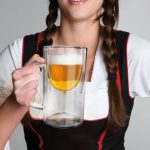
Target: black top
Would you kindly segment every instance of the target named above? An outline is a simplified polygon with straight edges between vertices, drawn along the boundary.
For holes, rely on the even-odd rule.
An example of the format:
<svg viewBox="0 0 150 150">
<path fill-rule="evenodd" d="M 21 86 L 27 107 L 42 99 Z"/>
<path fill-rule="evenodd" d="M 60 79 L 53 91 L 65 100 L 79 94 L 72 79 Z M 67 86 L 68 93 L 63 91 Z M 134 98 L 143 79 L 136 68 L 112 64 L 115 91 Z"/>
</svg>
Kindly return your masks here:
<svg viewBox="0 0 150 150">
<path fill-rule="evenodd" d="M 45 124 L 43 121 L 35 120 L 31 119 L 24 119 L 23 125 L 24 125 L 25 138 L 27 143 L 28 150 L 124 150 L 124 138 L 126 130 L 128 125 L 120 130 L 112 134 L 107 134 L 106 126 L 107 118 L 95 121 L 84 121 L 82 125 L 78 127 L 73 128 L 63 129 L 54 128 Z M 118 50 L 119 76 L 117 76 L 117 80 L 120 80 L 120 86 L 118 82 L 117 82 L 121 89 L 121 94 L 125 103 L 125 106 L 129 116 L 130 116 L 132 109 L 134 100 L 129 96 L 128 87 L 128 76 L 126 50 L 127 52 L 127 45 L 129 33 L 121 31 L 116 31 L 116 42 Z M 40 37 L 40 32 L 39 34 L 24 36 L 24 46 L 23 65 L 27 62 L 33 54 L 38 53 L 37 49 L 37 45 L 39 42 L 38 38 Z"/>
</svg>

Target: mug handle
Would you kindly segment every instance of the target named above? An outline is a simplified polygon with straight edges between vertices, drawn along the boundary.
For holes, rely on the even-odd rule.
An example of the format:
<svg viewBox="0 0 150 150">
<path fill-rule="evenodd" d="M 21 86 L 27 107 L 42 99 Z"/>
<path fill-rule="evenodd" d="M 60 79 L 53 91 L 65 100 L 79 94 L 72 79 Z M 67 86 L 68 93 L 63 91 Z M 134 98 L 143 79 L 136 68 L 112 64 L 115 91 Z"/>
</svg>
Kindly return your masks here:
<svg viewBox="0 0 150 150">
<path fill-rule="evenodd" d="M 45 64 L 41 64 L 43 65 L 38 65 L 40 69 L 41 74 L 40 81 L 39 85 L 38 86 L 36 94 L 33 101 L 30 103 L 30 107 L 37 108 L 35 109 L 43 110 L 44 108 L 44 84 L 45 74 L 44 70 L 46 66 Z M 38 103 L 36 99 L 37 99 L 41 102 Z M 40 90 L 40 94 L 39 92 Z M 42 96 L 40 95 L 42 94 Z M 43 89 L 40 89 L 41 88 Z M 42 90 L 42 93 L 41 92 Z"/>
</svg>

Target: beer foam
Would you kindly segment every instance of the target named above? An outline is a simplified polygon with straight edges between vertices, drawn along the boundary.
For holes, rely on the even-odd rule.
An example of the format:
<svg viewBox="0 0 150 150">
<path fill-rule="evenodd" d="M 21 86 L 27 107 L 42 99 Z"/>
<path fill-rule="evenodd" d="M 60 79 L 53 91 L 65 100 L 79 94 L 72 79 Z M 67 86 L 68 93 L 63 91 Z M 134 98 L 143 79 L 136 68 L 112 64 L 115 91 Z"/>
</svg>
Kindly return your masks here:
<svg viewBox="0 0 150 150">
<path fill-rule="evenodd" d="M 81 55 L 76 54 L 74 55 L 68 54 L 70 55 L 51 55 L 50 59 L 49 60 L 50 65 L 51 64 L 55 64 L 68 65 L 78 64 L 82 64 L 83 60 L 83 56 Z"/>
</svg>

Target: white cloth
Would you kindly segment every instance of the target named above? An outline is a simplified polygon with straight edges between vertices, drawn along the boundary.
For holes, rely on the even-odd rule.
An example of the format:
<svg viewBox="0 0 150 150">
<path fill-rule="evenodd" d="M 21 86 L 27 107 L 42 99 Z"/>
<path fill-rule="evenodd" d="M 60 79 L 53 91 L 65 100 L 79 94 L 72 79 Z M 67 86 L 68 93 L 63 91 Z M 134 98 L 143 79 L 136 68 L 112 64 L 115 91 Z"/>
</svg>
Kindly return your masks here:
<svg viewBox="0 0 150 150">
<path fill-rule="evenodd" d="M 129 86 L 129 95 L 132 97 L 138 96 L 145 97 L 150 97 L 150 42 L 136 35 L 132 34 L 131 33 L 128 40 L 127 51 L 128 70 Z M 101 52 L 99 50 L 99 46 L 95 57 L 94 65 L 91 82 L 87 82 L 86 84 L 85 99 L 85 112 L 84 119 L 87 120 L 94 120 L 101 119 L 107 117 L 108 113 L 109 106 L 108 103 L 108 96 L 107 92 L 108 88 L 107 85 L 108 81 L 107 80 L 107 74 L 105 66 L 103 62 L 103 60 Z M 0 53 L 0 69 L 1 67 L 0 76 L 0 102 L 4 101 L 12 89 L 12 85 L 11 76 L 12 71 L 16 69 L 16 68 L 20 68 L 22 64 L 22 45 L 23 39 L 18 39 L 20 40 L 17 40 Z M 6 89 L 6 93 L 5 92 Z"/>
<path fill-rule="evenodd" d="M 11 150 L 10 147 L 9 141 L 8 141 L 4 148 L 4 150 Z"/>
<path fill-rule="evenodd" d="M 13 70 L 14 70 L 18 67 L 19 68 L 21 66 L 20 61 L 21 63 L 21 58 L 19 57 L 23 54 L 18 51 L 23 49 L 21 47 L 22 43 L 22 40 L 17 40 L 12 44 L 10 45 L 0 52 L 0 65 L 1 69 L 0 74 L 0 106 L 3 103 L 6 98 L 10 95 L 13 88 L 12 83 L 12 79 L 11 75 Z M 9 141 L 8 141 L 4 148 L 4 150 L 11 150 L 10 147 Z"/>
<path fill-rule="evenodd" d="M 129 86 L 129 93 L 131 97 L 141 96 L 142 97 L 149 97 L 150 95 L 150 42 L 134 34 L 131 34 L 128 41 L 127 54 L 128 64 L 128 68 Z"/>
<path fill-rule="evenodd" d="M 0 104 L 2 104 L 4 100 L 8 97 L 11 92 L 13 88 L 12 82 L 12 78 L 11 75 L 14 70 L 21 67 L 22 57 L 22 39 L 18 39 L 12 44 L 8 45 L 5 49 L 0 52 L 0 69 L 1 67 L 0 74 Z"/>
</svg>

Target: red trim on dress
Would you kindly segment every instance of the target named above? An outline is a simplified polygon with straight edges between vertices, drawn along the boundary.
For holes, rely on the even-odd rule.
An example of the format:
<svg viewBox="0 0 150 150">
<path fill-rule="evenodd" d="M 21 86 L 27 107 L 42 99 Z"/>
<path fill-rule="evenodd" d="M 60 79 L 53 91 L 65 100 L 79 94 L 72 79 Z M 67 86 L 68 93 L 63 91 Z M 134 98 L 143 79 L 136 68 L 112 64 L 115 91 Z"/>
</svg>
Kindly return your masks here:
<svg viewBox="0 0 150 150">
<path fill-rule="evenodd" d="M 35 130 L 31 124 L 31 123 L 28 122 L 28 125 L 32 131 L 36 134 L 39 140 L 39 145 L 37 146 L 41 149 L 39 150 L 44 150 L 43 147 L 44 143 L 43 139 L 39 133 Z"/>
<path fill-rule="evenodd" d="M 117 73 L 116 82 L 119 90 L 121 93 L 121 83 L 120 76 L 119 67 L 117 67 L 118 69 L 117 68 Z"/>
<path fill-rule="evenodd" d="M 98 142 L 98 150 L 102 150 L 103 148 L 103 141 L 105 137 L 107 132 L 106 131 L 105 129 L 102 133 Z"/>
<path fill-rule="evenodd" d="M 44 36 L 44 32 L 40 32 L 38 36 L 37 46 L 36 51 L 37 53 L 39 50 L 39 45 L 42 41 Z"/>
</svg>

